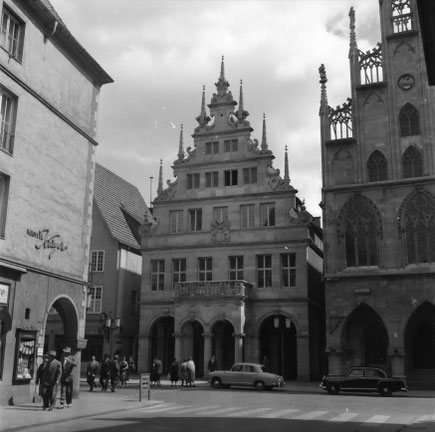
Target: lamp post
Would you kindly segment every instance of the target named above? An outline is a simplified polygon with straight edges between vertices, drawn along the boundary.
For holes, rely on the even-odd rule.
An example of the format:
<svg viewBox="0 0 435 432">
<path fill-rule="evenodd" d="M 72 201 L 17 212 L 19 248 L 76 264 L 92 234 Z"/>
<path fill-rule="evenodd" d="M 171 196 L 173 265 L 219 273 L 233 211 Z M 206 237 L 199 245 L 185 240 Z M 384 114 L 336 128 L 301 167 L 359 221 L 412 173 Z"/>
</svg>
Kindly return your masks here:
<svg viewBox="0 0 435 432">
<path fill-rule="evenodd" d="M 291 322 L 290 318 L 279 316 L 275 316 L 273 319 L 274 328 L 279 332 L 280 336 L 280 354 L 281 370 L 281 374 L 284 378 L 285 369 L 284 364 L 285 356 L 284 345 L 284 341 L 285 333 L 289 331 L 291 326 Z"/>
<path fill-rule="evenodd" d="M 111 318 L 110 313 L 108 315 L 104 313 L 103 312 L 104 321 L 103 325 L 108 337 L 109 343 L 109 353 L 112 358 L 113 350 L 113 338 L 115 331 L 119 329 L 120 327 L 120 318 Z"/>
</svg>

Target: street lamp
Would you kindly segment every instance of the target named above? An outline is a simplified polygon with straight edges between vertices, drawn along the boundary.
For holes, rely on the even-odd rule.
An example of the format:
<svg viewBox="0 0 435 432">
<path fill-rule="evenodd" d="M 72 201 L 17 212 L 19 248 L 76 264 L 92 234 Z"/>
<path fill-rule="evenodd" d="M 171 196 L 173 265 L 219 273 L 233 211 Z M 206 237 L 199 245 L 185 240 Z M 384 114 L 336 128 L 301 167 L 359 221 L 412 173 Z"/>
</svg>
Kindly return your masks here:
<svg viewBox="0 0 435 432">
<path fill-rule="evenodd" d="M 113 336 L 114 332 L 120 328 L 120 322 L 121 322 L 120 318 L 111 318 L 111 313 L 107 314 L 103 312 L 102 316 L 104 320 L 104 324 L 103 325 L 107 335 L 109 342 L 110 352 L 110 356 L 112 356 L 113 348 Z"/>
<path fill-rule="evenodd" d="M 281 374 L 284 378 L 284 359 L 285 355 L 284 348 L 284 333 L 289 331 L 291 327 L 291 319 L 286 317 L 276 316 L 273 319 L 274 328 L 279 332 L 280 336 L 280 344 L 281 370 Z M 283 320 L 280 318 L 284 318 Z"/>
</svg>

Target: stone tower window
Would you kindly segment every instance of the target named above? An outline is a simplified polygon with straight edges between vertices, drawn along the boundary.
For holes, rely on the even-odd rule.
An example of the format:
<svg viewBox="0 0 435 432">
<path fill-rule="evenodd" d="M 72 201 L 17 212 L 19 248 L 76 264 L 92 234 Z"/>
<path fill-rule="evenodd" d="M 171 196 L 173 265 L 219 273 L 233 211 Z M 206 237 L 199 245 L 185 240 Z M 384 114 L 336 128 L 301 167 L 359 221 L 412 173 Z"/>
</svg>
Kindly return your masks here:
<svg viewBox="0 0 435 432">
<path fill-rule="evenodd" d="M 347 267 L 376 266 L 379 264 L 378 248 L 378 238 L 381 234 L 380 225 L 380 217 L 376 207 L 370 200 L 361 195 L 357 194 L 348 200 L 342 211 L 341 218 L 344 229 L 345 251 L 345 261 Z"/>
<path fill-rule="evenodd" d="M 418 177 L 423 176 L 423 162 L 421 153 L 413 146 L 409 146 L 404 153 L 402 159 L 403 173 L 403 177 L 406 178 Z"/>
<path fill-rule="evenodd" d="M 420 135 L 419 120 L 419 114 L 417 109 L 411 104 L 407 103 L 407 104 L 403 106 L 399 114 L 400 136 L 404 137 L 405 136 Z"/>
<path fill-rule="evenodd" d="M 387 180 L 387 161 L 384 155 L 380 151 L 376 150 L 370 156 L 367 163 L 368 179 L 370 182 Z"/>
<path fill-rule="evenodd" d="M 409 264 L 416 263 L 435 262 L 435 201 L 432 195 L 425 191 L 420 190 L 415 192 L 408 198 L 404 204 L 402 222 L 405 233 L 407 256 Z"/>
<path fill-rule="evenodd" d="M 392 0 L 392 17 L 393 33 L 399 33 L 409 31 L 413 29 L 412 15 L 410 7 L 410 0 Z"/>
</svg>

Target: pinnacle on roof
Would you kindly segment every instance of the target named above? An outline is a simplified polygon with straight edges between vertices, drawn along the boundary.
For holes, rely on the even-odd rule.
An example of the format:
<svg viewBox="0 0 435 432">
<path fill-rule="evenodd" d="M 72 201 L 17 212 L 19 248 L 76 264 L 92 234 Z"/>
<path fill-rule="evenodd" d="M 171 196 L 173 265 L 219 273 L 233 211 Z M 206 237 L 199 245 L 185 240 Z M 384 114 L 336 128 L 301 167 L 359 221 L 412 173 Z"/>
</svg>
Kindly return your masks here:
<svg viewBox="0 0 435 432">
<path fill-rule="evenodd" d="M 288 184 L 290 183 L 289 170 L 288 153 L 287 148 L 287 144 L 285 147 L 285 159 L 284 176 L 284 181 Z"/>
<path fill-rule="evenodd" d="M 201 109 L 200 114 L 196 119 L 201 127 L 205 126 L 210 120 L 210 117 L 206 114 L 205 101 L 205 85 L 203 85 L 202 100 L 201 105 Z"/>
<path fill-rule="evenodd" d="M 243 92 L 242 81 L 241 79 L 240 81 L 240 88 L 239 101 L 239 105 L 237 113 L 237 117 L 239 121 L 244 120 L 249 114 L 248 112 L 244 110 Z"/>
<path fill-rule="evenodd" d="M 223 57 L 222 55 L 220 76 L 217 83 L 215 83 L 218 93 L 219 96 L 225 95 L 229 86 L 229 84 L 225 77 L 224 60 L 224 55 Z"/>
<path fill-rule="evenodd" d="M 266 132 L 266 120 L 265 113 L 263 113 L 263 123 L 262 138 L 261 147 L 262 151 L 264 151 L 268 149 L 267 139 Z"/>
<path fill-rule="evenodd" d="M 321 65 L 318 70 L 319 70 L 321 89 L 320 108 L 319 115 L 323 114 L 328 115 L 329 113 L 329 108 L 328 103 L 326 86 L 327 80 L 326 72 L 324 64 L 321 64 Z"/>
<path fill-rule="evenodd" d="M 160 160 L 159 176 L 158 183 L 157 194 L 160 195 L 163 191 L 163 170 L 162 165 L 163 161 L 161 158 Z"/>
<path fill-rule="evenodd" d="M 358 59 L 358 50 L 356 38 L 355 27 L 355 11 L 353 7 L 351 7 L 349 13 L 350 22 L 349 26 L 350 30 L 350 42 L 349 55 L 349 59 Z"/>
<path fill-rule="evenodd" d="M 177 156 L 178 156 L 178 160 L 183 160 L 185 156 L 184 150 L 183 133 L 183 124 L 181 124 L 180 133 L 179 146 L 179 150 Z"/>
</svg>

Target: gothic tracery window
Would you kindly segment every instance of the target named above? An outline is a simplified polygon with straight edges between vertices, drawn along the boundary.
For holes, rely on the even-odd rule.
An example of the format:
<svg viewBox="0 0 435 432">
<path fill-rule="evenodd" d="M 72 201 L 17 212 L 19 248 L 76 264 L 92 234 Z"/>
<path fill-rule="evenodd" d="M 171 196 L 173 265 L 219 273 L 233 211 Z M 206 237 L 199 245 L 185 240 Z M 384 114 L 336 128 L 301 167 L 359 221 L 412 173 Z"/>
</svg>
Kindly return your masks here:
<svg viewBox="0 0 435 432">
<path fill-rule="evenodd" d="M 435 200 L 428 192 L 422 191 L 418 191 L 408 198 L 403 210 L 402 227 L 405 233 L 406 245 L 408 264 L 416 263 L 435 262 Z"/>
<path fill-rule="evenodd" d="M 387 161 L 384 155 L 380 151 L 376 150 L 370 156 L 367 163 L 368 179 L 370 182 L 387 180 Z"/>
<path fill-rule="evenodd" d="M 419 115 L 418 111 L 415 106 L 407 102 L 400 111 L 399 116 L 400 136 L 404 137 L 405 136 L 420 135 L 419 119 Z"/>
<path fill-rule="evenodd" d="M 423 162 L 421 153 L 413 146 L 409 146 L 404 153 L 402 159 L 403 173 L 403 177 L 406 178 L 418 177 L 423 176 Z"/>
<path fill-rule="evenodd" d="M 361 195 L 356 195 L 348 200 L 343 209 L 342 216 L 344 228 L 345 250 L 346 267 L 375 266 L 379 264 L 378 247 L 378 236 L 380 233 L 380 219 L 375 206 L 370 200 Z"/>
</svg>

